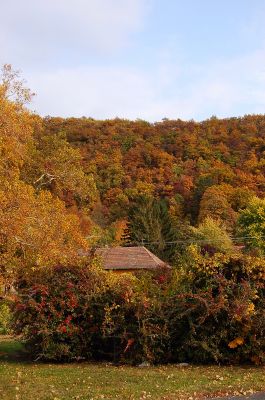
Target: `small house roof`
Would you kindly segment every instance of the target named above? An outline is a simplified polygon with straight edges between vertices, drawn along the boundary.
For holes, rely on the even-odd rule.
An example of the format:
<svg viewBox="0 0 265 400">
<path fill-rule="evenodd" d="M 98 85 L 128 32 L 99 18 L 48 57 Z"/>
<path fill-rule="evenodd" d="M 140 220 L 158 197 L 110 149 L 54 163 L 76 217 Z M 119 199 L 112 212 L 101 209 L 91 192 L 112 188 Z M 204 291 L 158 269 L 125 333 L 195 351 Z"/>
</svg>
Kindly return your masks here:
<svg viewBox="0 0 265 400">
<path fill-rule="evenodd" d="M 111 247 L 109 248 L 100 248 L 96 250 L 96 255 L 102 258 L 103 264 L 104 269 L 109 270 L 154 270 L 160 267 L 169 267 L 166 263 L 161 260 L 147 249 L 144 247 Z"/>
</svg>

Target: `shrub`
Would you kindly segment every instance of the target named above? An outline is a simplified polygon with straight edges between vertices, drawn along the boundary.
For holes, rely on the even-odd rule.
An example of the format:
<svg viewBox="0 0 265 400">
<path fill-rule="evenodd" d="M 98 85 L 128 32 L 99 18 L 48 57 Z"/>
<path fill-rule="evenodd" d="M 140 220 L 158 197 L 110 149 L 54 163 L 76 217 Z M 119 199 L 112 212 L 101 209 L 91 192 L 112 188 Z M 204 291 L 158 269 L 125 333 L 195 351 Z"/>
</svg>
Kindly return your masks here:
<svg viewBox="0 0 265 400">
<path fill-rule="evenodd" d="M 172 355 L 172 361 L 185 361 L 205 363 L 213 362 L 224 363 L 231 363 L 248 362 L 263 363 L 265 354 L 265 327 L 264 298 L 261 292 L 246 281 L 237 282 L 233 279 L 229 280 L 219 274 L 207 282 L 208 288 L 199 289 L 194 292 L 180 294 L 170 299 L 168 316 Z"/>
<path fill-rule="evenodd" d="M 53 269 L 53 273 L 46 274 L 46 271 L 41 271 L 36 278 L 37 282 L 43 282 L 30 285 L 21 290 L 20 298 L 17 299 L 15 306 L 15 331 L 24 335 L 33 354 L 37 357 L 47 359 L 66 360 L 83 357 L 89 357 L 91 352 L 91 339 L 93 335 L 93 331 L 98 329 L 95 320 L 97 316 L 97 309 L 95 306 L 95 300 L 98 291 L 104 287 L 105 280 L 104 273 L 94 268 L 89 269 L 81 266 L 58 266 Z"/>
<path fill-rule="evenodd" d="M 105 272 L 94 264 L 89 266 L 85 265 L 75 266 L 59 266 L 53 269 L 53 273 L 42 271 L 35 276 L 36 284 L 31 283 L 20 290 L 20 294 L 15 303 L 15 321 L 14 328 L 16 333 L 23 334 L 33 355 L 39 358 L 64 361 L 83 358 L 106 359 L 136 362 L 145 360 L 156 361 L 162 357 L 158 347 L 162 337 L 167 337 L 163 325 L 163 316 L 162 312 L 163 302 L 152 302 L 145 291 L 139 290 L 140 279 L 132 275 L 117 275 Z M 158 290 L 158 285 L 151 277 L 148 281 L 152 287 Z M 151 297 L 151 290 L 149 286 L 149 293 Z M 143 277 L 141 284 L 145 281 Z"/>
<path fill-rule="evenodd" d="M 265 360 L 265 341 L 264 286 L 261 274 L 262 266 L 257 259 L 251 268 L 249 259 L 217 254 L 211 258 L 203 258 L 199 252 L 192 262 L 188 273 L 185 269 L 175 270 L 169 277 L 162 271 L 155 274 L 148 273 L 137 276 L 126 274 L 118 275 L 104 271 L 93 262 L 88 265 L 54 267 L 53 272 L 41 271 L 35 277 L 36 283 L 29 283 L 21 290 L 15 304 L 15 332 L 23 334 L 32 353 L 39 358 L 66 361 L 74 359 L 105 359 L 122 362 L 137 363 L 147 360 L 154 363 L 179 362 L 185 361 L 203 363 L 215 362 L 225 363 L 253 362 L 262 364 Z"/>
</svg>

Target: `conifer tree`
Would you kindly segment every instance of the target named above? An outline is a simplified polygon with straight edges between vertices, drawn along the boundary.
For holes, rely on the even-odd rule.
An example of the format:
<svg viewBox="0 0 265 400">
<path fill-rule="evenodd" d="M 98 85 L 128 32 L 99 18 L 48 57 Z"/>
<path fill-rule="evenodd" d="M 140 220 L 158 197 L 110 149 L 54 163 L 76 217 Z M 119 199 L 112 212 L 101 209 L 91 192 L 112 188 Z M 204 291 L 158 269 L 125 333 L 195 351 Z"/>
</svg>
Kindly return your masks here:
<svg viewBox="0 0 265 400">
<path fill-rule="evenodd" d="M 127 228 L 124 235 L 124 241 L 127 246 L 134 245 L 142 245 L 146 247 L 151 251 L 162 259 L 169 262 L 173 259 L 175 251 L 173 241 L 176 240 L 177 234 L 168 210 L 168 206 L 166 200 L 157 200 L 150 197 L 140 196 L 129 210 Z"/>
</svg>

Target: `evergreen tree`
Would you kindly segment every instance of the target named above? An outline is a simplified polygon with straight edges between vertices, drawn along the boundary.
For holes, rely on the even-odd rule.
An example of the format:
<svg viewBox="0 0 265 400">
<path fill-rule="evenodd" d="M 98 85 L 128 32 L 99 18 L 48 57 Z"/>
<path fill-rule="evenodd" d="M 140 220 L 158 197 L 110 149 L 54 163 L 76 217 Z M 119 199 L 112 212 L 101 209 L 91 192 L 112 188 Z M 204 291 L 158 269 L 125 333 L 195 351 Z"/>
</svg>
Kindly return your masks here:
<svg viewBox="0 0 265 400">
<path fill-rule="evenodd" d="M 129 210 L 128 217 L 128 224 L 124 236 L 125 245 L 142 245 L 146 247 L 155 254 L 162 259 L 170 262 L 174 257 L 175 252 L 174 243 L 170 243 L 175 241 L 177 236 L 177 232 L 174 226 L 168 210 L 168 206 L 166 200 L 157 200 L 150 197 L 140 196 Z"/>
</svg>

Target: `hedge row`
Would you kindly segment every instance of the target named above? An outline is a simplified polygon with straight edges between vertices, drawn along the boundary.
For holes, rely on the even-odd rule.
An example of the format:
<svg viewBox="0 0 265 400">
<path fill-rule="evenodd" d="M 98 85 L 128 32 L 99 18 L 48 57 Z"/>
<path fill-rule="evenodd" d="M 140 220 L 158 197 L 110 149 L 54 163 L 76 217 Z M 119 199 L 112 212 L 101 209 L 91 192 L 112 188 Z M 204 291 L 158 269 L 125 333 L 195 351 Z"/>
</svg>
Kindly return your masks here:
<svg viewBox="0 0 265 400">
<path fill-rule="evenodd" d="M 34 282 L 25 284 L 15 302 L 15 312 L 14 327 L 16 333 L 23 334 L 31 353 L 38 359 L 65 361 L 83 359 L 110 360 L 120 362 L 139 363 L 145 360 L 154 363 L 179 362 L 208 363 L 236 363 L 249 362 L 260 364 L 265 362 L 265 329 L 264 284 L 258 280 L 242 274 L 242 266 L 230 261 L 211 274 L 194 269 L 187 272 L 180 269 L 168 274 L 161 270 L 156 275 L 144 274 L 136 276 L 126 274 L 117 275 L 103 271 L 95 265 L 67 266 L 59 266 L 48 272 L 42 271 L 34 278 Z M 231 265 L 236 265 L 236 273 L 231 273 L 232 269 Z"/>
</svg>

